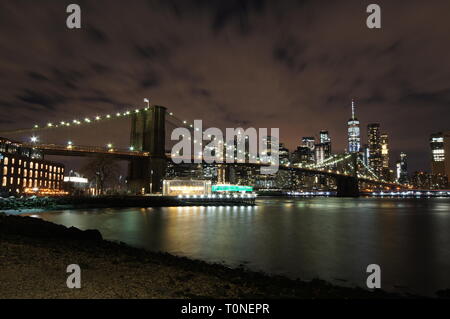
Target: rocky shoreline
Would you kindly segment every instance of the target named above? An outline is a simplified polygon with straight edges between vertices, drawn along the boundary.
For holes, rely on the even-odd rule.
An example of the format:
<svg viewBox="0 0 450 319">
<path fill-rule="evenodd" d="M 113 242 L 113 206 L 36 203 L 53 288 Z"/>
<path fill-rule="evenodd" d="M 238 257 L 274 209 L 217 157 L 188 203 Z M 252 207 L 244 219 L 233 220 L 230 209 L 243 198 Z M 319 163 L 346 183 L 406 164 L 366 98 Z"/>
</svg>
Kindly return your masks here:
<svg viewBox="0 0 450 319">
<path fill-rule="evenodd" d="M 121 207 L 157 207 L 180 206 L 196 206 L 200 205 L 204 206 L 211 205 L 255 205 L 254 198 L 248 199 L 244 198 L 230 199 L 179 199 L 175 197 L 167 196 L 138 196 L 124 195 L 122 196 L 99 196 L 95 197 L 89 196 L 70 196 L 40 197 L 36 196 L 22 197 L 0 197 L 0 211 L 12 211 L 20 212 L 26 210 L 44 210 L 77 209 L 98 208 Z"/>
<path fill-rule="evenodd" d="M 35 218 L 19 216 L 13 216 L 0 213 L 0 298 L 245 298 L 336 298 L 340 299 L 357 298 L 414 298 L 414 297 L 388 293 L 378 290 L 373 292 L 360 288 L 350 288 L 338 287 L 318 279 L 308 282 L 254 272 L 242 268 L 232 269 L 220 264 L 211 264 L 204 262 L 130 247 L 124 244 L 105 241 L 97 230 L 82 231 L 73 227 L 68 228 Z M 78 264 L 82 271 L 82 289 L 67 289 L 66 284 L 67 275 L 66 268 L 70 264 Z"/>
</svg>

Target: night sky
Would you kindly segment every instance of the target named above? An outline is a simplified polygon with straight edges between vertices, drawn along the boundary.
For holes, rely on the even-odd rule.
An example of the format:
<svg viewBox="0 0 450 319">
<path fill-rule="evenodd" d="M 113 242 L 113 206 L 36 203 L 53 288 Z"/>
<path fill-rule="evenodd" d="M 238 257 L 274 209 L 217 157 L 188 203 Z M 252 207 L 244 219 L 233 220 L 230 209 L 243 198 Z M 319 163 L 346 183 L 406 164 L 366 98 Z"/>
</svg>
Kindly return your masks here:
<svg viewBox="0 0 450 319">
<path fill-rule="evenodd" d="M 335 152 L 343 151 L 346 146 L 346 123 L 350 116 L 351 98 L 356 100 L 357 117 L 361 120 L 364 144 L 368 122 L 379 122 L 383 132 L 389 133 L 392 150 L 391 166 L 401 150 L 408 154 L 411 172 L 417 169 L 429 170 L 429 134 L 450 128 L 450 1 L 275 1 L 137 1 L 79 1 L 45 0 L 35 1 L 1 0 L 0 8 L 0 130 L 31 127 L 35 124 L 109 113 L 145 106 L 142 98 L 150 96 L 152 103 L 166 106 L 182 119 L 204 119 L 204 126 L 231 127 L 279 127 L 282 141 L 293 151 L 302 136 L 318 135 L 320 129 L 329 129 Z M 128 123 L 106 124 L 99 131 L 87 130 L 79 135 L 69 132 L 81 144 L 103 144 L 109 142 L 124 145 L 129 141 Z M 76 3 L 82 7 L 82 30 L 69 30 L 66 26 L 66 5 Z M 382 7 L 382 30 L 371 30 L 366 27 L 366 5 L 376 3 Z M 44 142 L 58 140 L 61 144 L 66 138 L 62 133 L 39 137 Z"/>
</svg>

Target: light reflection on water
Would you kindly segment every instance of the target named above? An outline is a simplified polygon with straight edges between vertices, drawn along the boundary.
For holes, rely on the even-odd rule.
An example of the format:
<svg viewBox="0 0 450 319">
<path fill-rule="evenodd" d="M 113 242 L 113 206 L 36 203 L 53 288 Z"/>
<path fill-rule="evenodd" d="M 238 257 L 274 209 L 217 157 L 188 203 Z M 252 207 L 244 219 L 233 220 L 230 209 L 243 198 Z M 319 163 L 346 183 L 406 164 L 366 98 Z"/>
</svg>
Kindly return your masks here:
<svg viewBox="0 0 450 319">
<path fill-rule="evenodd" d="M 73 226 L 83 229 L 99 229 L 105 239 L 122 241 L 135 246 L 215 262 L 223 262 L 232 266 L 243 264 L 252 269 L 307 279 L 317 277 L 343 284 L 364 286 L 366 278 L 365 270 L 368 264 L 380 264 L 382 271 L 382 284 L 384 289 L 393 290 L 393 286 L 408 287 L 414 292 L 430 294 L 441 288 L 450 288 L 450 200 L 437 198 L 427 199 L 379 199 L 369 198 L 351 199 L 329 198 L 259 199 L 257 207 L 184 207 L 72 210 L 44 213 L 38 215 L 43 219 L 69 226 Z"/>
</svg>

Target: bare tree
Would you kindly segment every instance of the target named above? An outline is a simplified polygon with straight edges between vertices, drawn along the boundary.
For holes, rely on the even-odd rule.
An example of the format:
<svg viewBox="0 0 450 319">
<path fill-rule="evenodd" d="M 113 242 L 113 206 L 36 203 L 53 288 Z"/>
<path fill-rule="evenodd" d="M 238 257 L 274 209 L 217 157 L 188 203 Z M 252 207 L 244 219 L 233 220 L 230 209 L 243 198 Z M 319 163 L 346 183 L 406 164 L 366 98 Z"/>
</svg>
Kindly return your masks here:
<svg viewBox="0 0 450 319">
<path fill-rule="evenodd" d="M 120 167 L 116 160 L 110 158 L 106 156 L 99 156 L 89 159 L 82 169 L 82 172 L 91 180 L 95 181 L 99 194 L 104 194 L 106 190 L 107 185 L 113 186 L 118 180 L 119 175 L 120 171 Z"/>
</svg>

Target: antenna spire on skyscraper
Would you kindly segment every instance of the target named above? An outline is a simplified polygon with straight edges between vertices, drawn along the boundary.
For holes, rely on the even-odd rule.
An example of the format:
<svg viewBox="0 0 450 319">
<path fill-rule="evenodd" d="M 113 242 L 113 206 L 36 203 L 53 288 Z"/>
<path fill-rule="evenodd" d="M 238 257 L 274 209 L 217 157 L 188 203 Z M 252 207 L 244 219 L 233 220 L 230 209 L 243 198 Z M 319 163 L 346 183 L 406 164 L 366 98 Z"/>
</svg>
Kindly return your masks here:
<svg viewBox="0 0 450 319">
<path fill-rule="evenodd" d="M 355 117 L 355 108 L 354 101 L 352 98 L 352 118 L 354 121 Z"/>
</svg>

